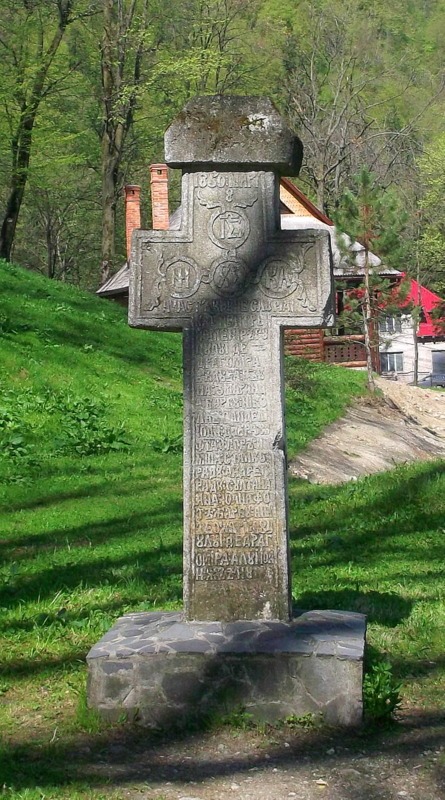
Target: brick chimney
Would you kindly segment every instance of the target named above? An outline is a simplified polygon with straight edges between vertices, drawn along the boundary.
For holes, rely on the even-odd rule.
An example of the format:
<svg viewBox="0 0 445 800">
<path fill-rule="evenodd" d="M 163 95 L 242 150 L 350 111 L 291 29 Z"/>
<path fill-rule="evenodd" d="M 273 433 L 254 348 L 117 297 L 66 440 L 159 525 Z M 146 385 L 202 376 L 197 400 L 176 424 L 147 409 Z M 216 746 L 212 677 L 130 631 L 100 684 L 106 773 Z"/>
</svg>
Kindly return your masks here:
<svg viewBox="0 0 445 800">
<path fill-rule="evenodd" d="M 136 185 L 127 185 L 124 187 L 125 201 L 125 214 L 126 236 L 126 241 L 127 261 L 130 262 L 131 248 L 131 239 L 133 230 L 141 228 L 140 201 L 140 195 L 141 187 Z"/>
<path fill-rule="evenodd" d="M 154 164 L 150 166 L 151 180 L 152 219 L 152 226 L 153 230 L 167 230 L 169 226 L 168 191 L 168 174 L 167 165 L 163 164 Z"/>
</svg>

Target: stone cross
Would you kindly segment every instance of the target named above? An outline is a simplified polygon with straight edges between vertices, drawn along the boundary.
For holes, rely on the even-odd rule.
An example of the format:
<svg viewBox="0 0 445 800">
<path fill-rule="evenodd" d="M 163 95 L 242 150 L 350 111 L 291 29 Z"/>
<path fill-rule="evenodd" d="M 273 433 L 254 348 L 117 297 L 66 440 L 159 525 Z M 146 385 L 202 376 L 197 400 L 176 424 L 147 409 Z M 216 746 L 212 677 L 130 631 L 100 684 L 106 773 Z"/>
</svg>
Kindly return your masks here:
<svg viewBox="0 0 445 800">
<path fill-rule="evenodd" d="M 284 328 L 332 325 L 333 299 L 329 235 L 323 230 L 280 230 L 279 199 L 279 174 L 297 175 L 302 155 L 301 144 L 266 97 L 203 97 L 192 100 L 165 133 L 166 163 L 183 169 L 180 229 L 164 231 L 135 231 L 132 245 L 129 323 L 135 327 L 184 331 L 184 602 L 186 619 L 231 621 L 244 619 L 289 620 L 291 613 L 283 398 L 282 333 Z"/>
</svg>

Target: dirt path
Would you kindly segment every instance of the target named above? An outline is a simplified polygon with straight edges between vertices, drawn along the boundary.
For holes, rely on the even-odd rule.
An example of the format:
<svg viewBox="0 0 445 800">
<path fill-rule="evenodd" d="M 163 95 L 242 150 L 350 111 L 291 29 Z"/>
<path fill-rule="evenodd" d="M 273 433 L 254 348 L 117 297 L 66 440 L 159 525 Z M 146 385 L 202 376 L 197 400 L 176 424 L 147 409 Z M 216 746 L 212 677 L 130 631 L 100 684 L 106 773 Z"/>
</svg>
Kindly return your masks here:
<svg viewBox="0 0 445 800">
<path fill-rule="evenodd" d="M 385 399 L 391 401 L 401 413 L 409 419 L 414 421 L 426 430 L 431 431 L 441 437 L 445 437 L 445 392 L 416 387 L 394 381 L 390 381 L 379 377 L 376 381 L 377 386 L 382 392 Z"/>
<path fill-rule="evenodd" d="M 85 768 L 84 775 L 93 779 L 95 785 L 103 779 L 112 788 L 120 787 L 118 794 L 119 800 L 223 800 L 230 798 L 242 800 L 318 800 L 401 800 L 440 800 L 445 797 L 445 720 L 443 716 L 404 713 L 395 729 L 371 734 L 349 733 L 324 729 L 318 730 L 281 730 L 260 734 L 250 731 L 231 731 L 224 729 L 216 733 L 196 734 L 166 743 L 149 744 L 140 733 L 131 743 L 123 732 L 102 751 L 100 762 Z"/>
<path fill-rule="evenodd" d="M 378 378 L 377 383 L 383 398 L 358 402 L 351 407 L 342 419 L 328 427 L 318 439 L 314 440 L 302 454 L 290 464 L 290 473 L 314 483 L 334 484 L 356 479 L 361 476 L 389 469 L 398 464 L 418 460 L 445 457 L 445 392 L 427 390 Z"/>
</svg>

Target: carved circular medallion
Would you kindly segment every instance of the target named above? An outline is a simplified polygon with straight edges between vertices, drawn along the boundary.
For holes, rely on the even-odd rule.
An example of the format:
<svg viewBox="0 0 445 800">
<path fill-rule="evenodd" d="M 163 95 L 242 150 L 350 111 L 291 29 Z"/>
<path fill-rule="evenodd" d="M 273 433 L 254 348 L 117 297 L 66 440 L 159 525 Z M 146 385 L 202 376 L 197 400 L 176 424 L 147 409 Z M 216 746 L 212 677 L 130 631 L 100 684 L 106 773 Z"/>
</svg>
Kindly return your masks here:
<svg viewBox="0 0 445 800">
<path fill-rule="evenodd" d="M 200 283 L 200 279 L 197 266 L 191 259 L 185 258 L 181 258 L 170 261 L 164 268 L 163 272 L 168 291 L 171 297 L 176 298 L 187 298 L 194 294 L 197 290 Z"/>
<path fill-rule="evenodd" d="M 249 285 L 251 281 L 251 276 L 247 264 L 240 259 L 230 258 L 217 261 L 214 265 L 211 280 L 212 286 L 219 295 L 223 297 L 228 297 L 237 296 L 243 293 Z"/>
<path fill-rule="evenodd" d="M 276 257 L 270 257 L 264 261 L 259 270 L 259 283 L 262 290 L 266 295 L 272 298 L 283 298 L 293 293 L 297 286 L 298 277 L 295 273 L 295 271 L 290 263 Z"/>
<path fill-rule="evenodd" d="M 249 221 L 245 214 L 234 211 L 220 211 L 212 215 L 209 224 L 208 234 L 210 238 L 218 247 L 233 250 L 241 246 L 248 238 L 250 231 L 250 226 Z"/>
</svg>

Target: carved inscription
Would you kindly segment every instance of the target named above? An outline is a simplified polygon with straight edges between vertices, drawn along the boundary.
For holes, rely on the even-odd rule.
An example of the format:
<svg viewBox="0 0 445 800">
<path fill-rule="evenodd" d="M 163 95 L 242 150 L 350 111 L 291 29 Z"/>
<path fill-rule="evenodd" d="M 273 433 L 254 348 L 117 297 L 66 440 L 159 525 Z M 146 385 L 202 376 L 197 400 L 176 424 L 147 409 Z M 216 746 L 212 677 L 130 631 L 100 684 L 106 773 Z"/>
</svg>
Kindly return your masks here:
<svg viewBox="0 0 445 800">
<path fill-rule="evenodd" d="M 211 270 L 212 276 L 212 285 L 218 295 L 232 297 L 243 293 L 252 280 L 249 268 L 245 262 L 240 259 L 232 258 L 225 258 L 215 262 L 212 266 Z"/>
<path fill-rule="evenodd" d="M 172 298 L 184 298 L 189 297 L 196 293 L 200 283 L 199 268 L 191 259 L 183 258 L 173 260 L 166 264 L 160 271 L 165 283 L 165 289 Z"/>
<path fill-rule="evenodd" d="M 255 205 L 258 200 L 259 175 L 254 173 L 213 173 L 199 173 L 194 176 L 194 182 L 196 198 L 200 205 L 212 212 L 207 218 L 207 233 L 210 241 L 219 248 L 234 252 L 248 240 L 251 230 L 251 224 L 245 210 Z"/>
<path fill-rule="evenodd" d="M 232 250 L 242 245 L 248 238 L 250 231 L 249 221 L 245 214 L 231 210 L 224 210 L 212 215 L 209 225 L 208 233 L 210 238 L 218 247 Z"/>
<path fill-rule="evenodd" d="M 199 188 L 222 189 L 234 190 L 235 189 L 258 189 L 260 174 L 256 172 L 245 172 L 239 173 L 228 172 L 222 173 L 214 171 L 212 172 L 199 172 L 194 175 L 194 185 Z"/>
<path fill-rule="evenodd" d="M 212 313 L 211 325 L 207 314 L 196 326 L 193 377 L 193 495 L 192 506 L 194 510 L 192 560 L 193 578 L 197 581 L 266 581 L 275 585 L 277 580 L 277 537 L 274 471 L 270 449 L 269 415 L 266 388 L 266 370 L 269 341 L 268 322 L 264 315 L 247 313 L 230 313 L 223 318 Z"/>
<path fill-rule="evenodd" d="M 283 298 L 293 293 L 297 285 L 297 273 L 295 269 L 291 269 L 288 263 L 278 258 L 268 258 L 260 268 L 260 285 L 263 292 L 270 297 L 279 298 Z"/>
<path fill-rule="evenodd" d="M 144 319 L 167 329 L 181 328 L 206 313 L 238 313 L 235 303 L 244 304 L 243 313 L 269 313 L 278 318 L 319 315 L 326 301 L 325 291 L 320 282 L 320 266 L 324 246 L 317 231 L 274 232 L 269 225 L 273 215 L 268 197 L 272 191 L 270 176 L 267 172 L 213 172 L 191 172 L 183 177 L 183 228 L 166 232 L 166 242 L 160 242 L 159 231 L 141 242 L 138 252 L 138 266 L 137 293 L 135 314 L 138 320 Z"/>
<path fill-rule="evenodd" d="M 161 330 L 184 330 L 184 605 L 187 620 L 289 619 L 290 607 L 286 495 L 286 462 L 283 426 L 281 347 L 283 327 L 321 325 L 329 321 L 332 289 L 328 274 L 329 237 L 320 230 L 279 230 L 279 177 L 274 168 L 284 162 L 296 166 L 288 131 L 261 114 L 261 126 L 253 125 L 251 143 L 233 135 L 230 117 L 220 126 L 219 117 L 201 116 L 199 101 L 197 114 L 184 117 L 184 153 L 180 144 L 181 128 L 178 121 L 169 138 L 171 163 L 183 166 L 180 223 L 166 231 L 134 232 L 131 258 L 130 325 Z M 233 122 L 237 131 L 241 106 L 237 103 Z M 186 151 L 192 153 L 191 164 L 186 161 Z M 215 97 L 209 107 L 214 111 Z"/>
</svg>

